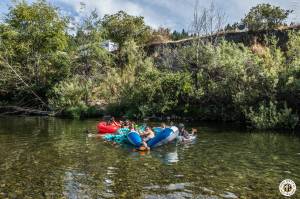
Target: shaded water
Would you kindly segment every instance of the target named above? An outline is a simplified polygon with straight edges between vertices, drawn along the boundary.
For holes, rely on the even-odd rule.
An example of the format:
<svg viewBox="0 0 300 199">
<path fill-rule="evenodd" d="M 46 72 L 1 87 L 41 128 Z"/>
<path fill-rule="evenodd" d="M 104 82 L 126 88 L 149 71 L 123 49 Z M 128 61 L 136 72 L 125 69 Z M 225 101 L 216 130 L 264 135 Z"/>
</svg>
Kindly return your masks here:
<svg viewBox="0 0 300 199">
<path fill-rule="evenodd" d="M 270 198 L 281 198 L 278 188 L 279 183 L 286 178 L 292 179 L 300 188 L 300 138 L 290 135 L 266 133 L 261 132 L 253 133 L 244 132 L 230 128 L 202 125 L 197 126 L 200 132 L 194 144 L 176 146 L 175 144 L 158 148 L 146 154 L 134 152 L 129 147 L 119 147 L 106 144 L 100 139 L 87 137 L 86 130 L 95 131 L 97 120 L 76 121 L 42 117 L 9 117 L 0 119 L 0 198 L 132 198 Z M 299 189 L 292 198 L 300 198 Z"/>
</svg>

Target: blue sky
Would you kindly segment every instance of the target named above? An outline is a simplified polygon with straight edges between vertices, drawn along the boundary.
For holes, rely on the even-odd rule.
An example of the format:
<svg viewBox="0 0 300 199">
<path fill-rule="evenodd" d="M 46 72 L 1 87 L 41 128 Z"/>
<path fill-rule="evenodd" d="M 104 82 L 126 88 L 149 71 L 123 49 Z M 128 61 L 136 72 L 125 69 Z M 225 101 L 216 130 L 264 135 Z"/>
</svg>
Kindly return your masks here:
<svg viewBox="0 0 300 199">
<path fill-rule="evenodd" d="M 62 12 L 73 16 L 78 19 L 81 15 L 85 15 L 95 8 L 102 17 L 105 14 L 113 14 L 122 9 L 132 15 L 140 15 L 144 17 L 147 24 L 155 28 L 161 26 L 168 27 L 174 30 L 175 29 L 180 30 L 183 28 L 187 30 L 189 29 L 193 16 L 193 8 L 195 4 L 195 0 L 48 0 L 48 2 L 61 8 Z M 293 9 L 294 13 L 290 16 L 288 21 L 294 20 L 292 21 L 300 22 L 300 0 L 214 0 L 216 6 L 226 14 L 226 23 L 232 23 L 238 21 L 245 16 L 251 7 L 256 5 L 259 3 L 268 3 L 279 6 L 285 9 Z M 0 12 L 2 15 L 7 12 L 7 8 L 10 4 L 10 0 L 1 0 L 0 5 Z M 200 6 L 201 7 L 209 6 L 210 0 L 199 0 Z M 80 2 L 84 2 L 86 5 L 86 13 L 80 13 Z M 29 0 L 31 3 L 33 0 Z"/>
</svg>

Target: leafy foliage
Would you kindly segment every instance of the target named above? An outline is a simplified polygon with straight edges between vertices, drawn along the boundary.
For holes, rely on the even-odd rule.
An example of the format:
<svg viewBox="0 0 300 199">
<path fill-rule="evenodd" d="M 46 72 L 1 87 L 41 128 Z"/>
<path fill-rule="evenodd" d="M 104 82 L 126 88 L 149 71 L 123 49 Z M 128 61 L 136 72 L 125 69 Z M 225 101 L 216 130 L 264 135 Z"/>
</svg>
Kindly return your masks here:
<svg viewBox="0 0 300 199">
<path fill-rule="evenodd" d="M 250 31 L 251 30 L 255 30 L 253 31 L 261 30 L 265 30 L 277 28 L 278 26 L 282 25 L 283 22 L 288 16 L 292 11 L 283 9 L 277 6 L 271 6 L 273 5 L 263 3 L 251 8 L 249 12 L 243 20 L 244 24 L 246 24 Z"/>
<path fill-rule="evenodd" d="M 278 92 L 278 96 L 281 101 L 282 99 L 286 100 L 289 106 L 291 107 L 299 113 L 300 111 L 300 56 L 300 33 L 298 32 L 290 32 L 289 36 L 287 55 L 287 62 L 286 60 L 285 68 L 280 75 Z"/>
<path fill-rule="evenodd" d="M 105 15 L 102 21 L 102 24 L 105 30 L 106 30 L 107 38 L 112 40 L 112 41 L 116 42 L 122 47 L 125 42 L 131 40 L 135 41 L 138 45 L 140 45 L 144 44 L 149 40 L 150 36 L 150 27 L 146 25 L 145 26 L 144 18 L 140 16 L 138 17 L 129 15 L 123 11 L 119 11 L 118 13 L 111 15 Z"/>
<path fill-rule="evenodd" d="M 111 64 L 111 57 L 105 49 L 100 45 L 103 41 L 103 32 L 101 24 L 101 20 L 98 16 L 95 10 L 90 14 L 91 15 L 85 18 L 82 23 L 78 25 L 76 34 L 74 40 L 75 51 L 74 54 L 75 59 L 73 64 L 75 65 L 74 71 L 75 73 L 89 77 L 95 76 L 97 74 L 103 74 Z"/>
<path fill-rule="evenodd" d="M 299 118 L 297 115 L 292 113 L 292 109 L 288 108 L 287 109 L 286 103 L 283 109 L 278 110 L 277 105 L 270 101 L 269 106 L 266 106 L 262 104 L 260 105 L 257 111 L 254 111 L 252 107 L 250 107 L 250 109 L 248 113 L 246 113 L 246 117 L 250 120 L 251 124 L 256 128 L 260 129 L 264 129 L 285 128 L 295 128 L 299 120 Z"/>
<path fill-rule="evenodd" d="M 214 46 L 209 43 L 198 43 L 176 50 L 162 51 L 167 53 L 163 55 L 167 61 L 171 55 L 171 58 L 176 53 L 175 62 L 163 61 L 159 62 L 166 65 L 164 68 L 174 68 L 188 72 L 192 86 L 187 96 L 187 100 L 180 103 L 189 109 L 186 112 L 204 120 L 243 121 L 250 118 L 245 114 L 250 107 L 258 108 L 258 104 L 266 101 L 272 102 L 273 100 L 280 99 L 280 106 L 287 102 L 289 107 L 294 108 L 288 110 L 295 115 L 299 108 L 293 104 L 298 101 L 294 96 L 292 101 L 288 99 L 296 94 L 290 91 L 284 95 L 280 91 L 280 87 L 287 88 L 284 80 L 282 79 L 287 70 L 288 64 L 283 52 L 277 46 L 277 41 L 273 38 L 268 38 L 266 42 L 269 47 L 264 47 L 263 53 L 257 53 L 249 48 L 242 45 L 223 41 L 219 45 Z M 297 46 L 297 37 L 291 34 L 290 48 L 293 49 Z M 287 125 L 277 124 L 281 127 L 287 128 L 289 124 L 291 128 L 296 127 L 289 123 Z M 270 125 L 270 128 L 277 128 L 277 125 Z M 253 120 L 253 123 L 259 120 Z M 257 118 L 261 115 L 257 114 Z M 172 64 L 171 67 L 167 64 Z M 256 125 L 257 128 L 261 125 Z"/>
<path fill-rule="evenodd" d="M 79 76 L 74 76 L 73 78 L 62 81 L 58 84 L 54 86 L 53 91 L 55 98 L 51 100 L 52 104 L 57 108 L 69 107 L 76 106 L 81 106 L 87 104 L 88 97 L 90 92 L 91 85 L 91 81 L 87 81 Z"/>
<path fill-rule="evenodd" d="M 49 89 L 58 81 L 62 80 L 68 75 L 70 70 L 69 65 L 70 61 L 66 50 L 68 38 L 66 34 L 68 19 L 59 15 L 58 10 L 44 1 L 38 1 L 30 5 L 22 1 L 9 9 L 9 14 L 7 15 L 4 23 L 0 25 L 0 48 L 2 73 L 6 75 L 5 81 L 1 81 L 4 84 L 2 88 L 13 90 L 20 94 L 27 90 L 19 79 L 23 79 L 27 83 L 30 88 L 44 97 Z M 18 78 L 15 77 L 18 73 Z"/>
</svg>

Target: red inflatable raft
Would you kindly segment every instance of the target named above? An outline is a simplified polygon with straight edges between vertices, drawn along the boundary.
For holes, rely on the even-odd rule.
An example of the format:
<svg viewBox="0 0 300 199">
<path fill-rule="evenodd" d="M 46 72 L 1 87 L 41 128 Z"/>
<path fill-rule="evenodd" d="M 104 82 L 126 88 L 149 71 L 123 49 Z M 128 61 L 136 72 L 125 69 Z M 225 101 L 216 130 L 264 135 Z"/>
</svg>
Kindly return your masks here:
<svg viewBox="0 0 300 199">
<path fill-rule="evenodd" d="M 98 133 L 103 134 L 109 134 L 114 133 L 121 127 L 117 124 L 107 124 L 107 122 L 101 122 L 97 125 Z"/>
</svg>

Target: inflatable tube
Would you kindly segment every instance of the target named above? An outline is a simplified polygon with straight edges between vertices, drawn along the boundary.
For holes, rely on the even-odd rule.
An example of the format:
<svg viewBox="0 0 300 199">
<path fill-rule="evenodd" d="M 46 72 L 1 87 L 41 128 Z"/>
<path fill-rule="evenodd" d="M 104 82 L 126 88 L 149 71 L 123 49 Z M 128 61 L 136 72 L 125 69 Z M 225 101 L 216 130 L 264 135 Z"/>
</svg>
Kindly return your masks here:
<svg viewBox="0 0 300 199">
<path fill-rule="evenodd" d="M 143 143 L 141 142 L 143 142 L 141 137 L 137 132 L 133 131 L 131 131 L 127 136 L 129 142 L 136 147 L 138 147 L 142 146 Z"/>
<path fill-rule="evenodd" d="M 118 134 L 126 134 L 130 132 L 130 129 L 128 128 L 119 128 L 117 131 Z M 138 131 L 144 131 L 145 129 L 145 125 L 139 125 L 141 126 L 137 126 L 136 129 Z"/>
<path fill-rule="evenodd" d="M 114 142 L 120 144 L 124 144 L 128 143 L 128 139 L 126 134 L 105 134 L 103 137 L 103 138 L 105 141 Z"/>
<path fill-rule="evenodd" d="M 119 128 L 117 131 L 118 134 L 126 134 L 130 132 L 130 129 L 128 128 Z"/>
<path fill-rule="evenodd" d="M 177 127 L 173 126 L 169 128 L 166 128 L 155 136 L 154 138 L 150 139 L 147 143 L 147 145 L 151 148 L 160 146 L 164 144 L 166 144 L 175 140 L 178 135 L 179 131 Z"/>
<path fill-rule="evenodd" d="M 113 125 L 107 125 L 107 123 L 105 122 L 101 122 L 97 125 L 98 133 L 103 134 L 110 134 L 115 133 L 118 129 L 120 127 Z"/>
</svg>

